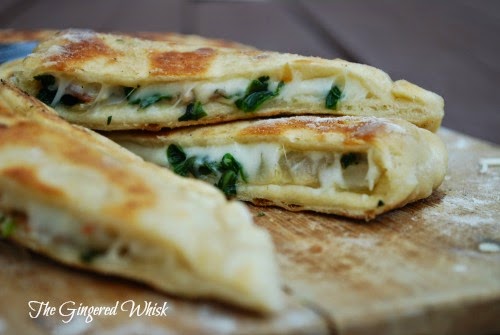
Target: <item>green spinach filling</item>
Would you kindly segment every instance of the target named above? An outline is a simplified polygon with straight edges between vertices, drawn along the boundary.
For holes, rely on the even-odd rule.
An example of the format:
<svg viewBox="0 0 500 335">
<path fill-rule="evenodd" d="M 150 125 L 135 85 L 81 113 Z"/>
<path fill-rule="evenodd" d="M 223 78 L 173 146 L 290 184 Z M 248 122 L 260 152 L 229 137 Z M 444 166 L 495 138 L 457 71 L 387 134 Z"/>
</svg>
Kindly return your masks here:
<svg viewBox="0 0 500 335">
<path fill-rule="evenodd" d="M 279 95 L 281 90 L 284 85 L 284 81 L 280 81 L 277 87 L 274 92 L 268 89 L 269 83 L 269 76 L 262 76 L 257 79 L 252 81 L 247 88 L 244 97 L 236 100 L 235 104 L 237 108 L 245 112 L 252 112 L 259 108 L 263 103 Z"/>
<path fill-rule="evenodd" d="M 203 117 L 207 116 L 207 114 L 204 110 L 201 103 L 199 102 L 193 102 L 187 105 L 185 113 L 182 116 L 178 118 L 178 121 L 197 120 Z"/>
<path fill-rule="evenodd" d="M 325 103 L 325 107 L 329 109 L 336 110 L 339 101 L 342 97 L 342 93 L 339 87 L 335 85 L 332 85 L 332 86 L 326 97 Z"/>
<path fill-rule="evenodd" d="M 14 219 L 10 216 L 2 213 L 1 211 L 0 214 L 0 237 L 4 238 L 8 238 L 9 237 L 14 233 L 16 226 Z"/>
<path fill-rule="evenodd" d="M 82 252 L 80 255 L 80 261 L 83 263 L 87 263 L 87 264 L 91 263 L 97 258 L 105 254 L 106 252 L 105 250 L 95 249 L 92 248 Z"/>
<path fill-rule="evenodd" d="M 182 176 L 192 176 L 196 178 L 212 177 L 219 178 L 215 186 L 219 188 L 228 197 L 236 196 L 237 190 L 236 184 L 240 179 L 245 182 L 248 182 L 242 166 L 230 153 L 226 153 L 219 162 L 215 161 L 210 161 L 207 157 L 191 156 L 189 158 L 181 147 L 171 143 L 167 149 L 167 158 L 170 165 L 175 173 Z"/>
<path fill-rule="evenodd" d="M 134 105 L 139 105 L 139 109 L 144 109 L 154 104 L 163 100 L 171 100 L 173 96 L 160 94 L 158 93 L 144 97 L 134 98 L 132 96 L 136 88 L 124 87 L 124 92 L 127 100 L 129 104 Z"/>
</svg>

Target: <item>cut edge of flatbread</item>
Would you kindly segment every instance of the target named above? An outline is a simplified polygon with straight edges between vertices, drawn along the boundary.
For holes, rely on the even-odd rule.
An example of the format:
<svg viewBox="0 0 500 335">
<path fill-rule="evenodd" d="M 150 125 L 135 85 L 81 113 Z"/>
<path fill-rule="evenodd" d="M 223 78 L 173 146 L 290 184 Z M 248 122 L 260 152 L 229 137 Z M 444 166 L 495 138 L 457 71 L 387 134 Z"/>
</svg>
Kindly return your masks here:
<svg viewBox="0 0 500 335">
<path fill-rule="evenodd" d="M 403 120 L 368 117 L 339 117 L 295 116 L 275 119 L 244 121 L 212 126 L 165 131 L 157 133 L 141 132 L 108 132 L 104 134 L 123 146 L 147 160 L 175 171 L 180 174 L 198 178 L 217 185 L 229 195 L 235 195 L 238 199 L 252 202 L 258 205 L 276 205 L 293 211 L 308 210 L 370 220 L 377 215 L 429 196 L 442 182 L 447 168 L 447 152 L 444 144 L 436 134 L 417 127 Z M 180 162 L 171 159 L 179 156 L 177 152 L 182 152 L 183 158 Z"/>
</svg>

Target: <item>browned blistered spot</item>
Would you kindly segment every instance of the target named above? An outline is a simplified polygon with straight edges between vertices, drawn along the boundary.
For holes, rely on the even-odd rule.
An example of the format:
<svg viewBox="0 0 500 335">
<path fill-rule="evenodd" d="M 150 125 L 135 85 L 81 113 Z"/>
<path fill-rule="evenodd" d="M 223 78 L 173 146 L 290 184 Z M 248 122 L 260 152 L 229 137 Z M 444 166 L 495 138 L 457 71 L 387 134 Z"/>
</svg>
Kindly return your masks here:
<svg viewBox="0 0 500 335">
<path fill-rule="evenodd" d="M 323 249 L 321 245 L 314 244 L 316 245 L 312 245 L 309 249 L 309 252 L 312 253 L 320 253 L 324 250 Z"/>
<path fill-rule="evenodd" d="M 24 167 L 18 166 L 5 169 L 6 170 L 1 171 L 1 174 L 18 183 L 31 189 L 35 189 L 40 194 L 50 197 L 63 197 L 65 194 L 56 188 L 46 184 L 38 178 L 38 177 L 34 172 L 34 168 Z"/>
<path fill-rule="evenodd" d="M 210 48 L 201 48 L 194 51 L 186 52 L 168 51 L 170 52 L 153 52 L 149 55 L 151 66 L 151 75 L 180 76 L 200 75 L 206 72 L 215 56 L 215 50 Z"/>
<path fill-rule="evenodd" d="M 61 50 L 50 56 L 45 60 L 50 63 L 52 68 L 61 71 L 71 70 L 73 69 L 82 63 L 87 62 L 94 58 L 105 57 L 108 59 L 112 59 L 121 54 L 121 53 L 107 46 L 102 40 L 95 36 L 91 36 L 74 42 L 65 43 L 67 44 L 60 45 Z"/>
<path fill-rule="evenodd" d="M 350 118 L 331 118 L 309 117 L 301 118 L 285 118 L 265 121 L 252 124 L 241 131 L 237 136 L 247 136 L 251 135 L 266 136 L 274 136 L 281 135 L 291 130 L 306 130 L 315 132 L 319 135 L 330 133 L 339 133 L 344 134 L 344 143 L 367 142 L 372 140 L 378 133 L 384 129 L 384 123 L 371 119 L 360 121 L 356 121 Z"/>
</svg>

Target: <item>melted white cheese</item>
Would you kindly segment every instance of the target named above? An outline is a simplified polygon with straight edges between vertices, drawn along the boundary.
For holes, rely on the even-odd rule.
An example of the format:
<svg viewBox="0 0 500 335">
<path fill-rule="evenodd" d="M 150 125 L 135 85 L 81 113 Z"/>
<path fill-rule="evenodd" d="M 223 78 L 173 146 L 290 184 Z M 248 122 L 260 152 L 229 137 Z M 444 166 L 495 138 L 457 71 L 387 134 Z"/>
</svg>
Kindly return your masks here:
<svg viewBox="0 0 500 335">
<path fill-rule="evenodd" d="M 236 78 L 234 79 L 230 79 L 226 81 L 214 82 L 204 82 L 197 84 L 194 88 L 194 93 L 197 100 L 203 103 L 208 101 L 213 96 L 216 91 L 220 92 L 226 96 L 229 97 L 244 93 L 251 81 L 245 78 Z"/>
<path fill-rule="evenodd" d="M 57 81 L 57 90 L 56 94 L 53 99 L 51 103 L 51 107 L 52 105 L 53 107 L 58 104 L 60 100 L 65 93 L 67 87 L 70 85 L 71 81 L 63 78 L 58 78 Z"/>
<path fill-rule="evenodd" d="M 279 96 L 279 98 L 286 102 L 292 102 L 296 100 L 305 101 L 324 101 L 335 80 L 334 78 L 318 78 L 316 79 L 306 80 L 294 79 L 293 81 L 286 83 L 283 87 Z"/>
<path fill-rule="evenodd" d="M 26 232 L 36 243 L 53 250 L 63 253 L 62 258 L 70 260 L 79 260 L 83 253 L 93 250 L 102 250 L 102 253 L 94 261 L 110 261 L 114 264 L 126 264 L 132 261 L 145 260 L 149 263 L 160 263 L 168 258 L 161 250 L 144 245 L 141 241 L 127 239 L 106 231 L 100 226 L 87 224 L 64 211 L 41 203 L 23 201 L 22 204 L 13 198 L 5 196 L 1 200 L 2 207 L 15 209 L 26 214 L 28 228 Z"/>
<path fill-rule="evenodd" d="M 204 147 L 190 147 L 184 148 L 187 156 L 207 157 L 211 161 L 220 162 L 225 153 L 231 153 L 236 160 L 243 166 L 245 173 L 249 179 L 254 181 L 273 173 L 273 168 L 278 167 L 278 162 L 282 152 L 281 148 L 274 144 L 266 144 L 254 145 L 234 143 L 234 144 L 206 148 Z"/>
<path fill-rule="evenodd" d="M 249 184 L 285 184 L 308 185 L 325 189 L 344 189 L 356 191 L 361 190 L 373 190 L 380 175 L 380 171 L 373 159 L 371 150 L 366 155 L 360 154 L 361 158 L 358 164 L 354 164 L 343 169 L 340 162 L 343 153 L 321 152 L 317 151 L 307 152 L 288 151 L 281 145 L 270 143 L 247 144 L 233 143 L 233 144 L 209 147 L 182 147 L 188 158 L 193 156 L 210 161 L 220 162 L 225 153 L 230 153 L 242 166 Z M 148 161 L 171 168 L 168 162 L 165 147 L 147 147 L 129 142 L 121 142 L 119 143 Z"/>
<path fill-rule="evenodd" d="M 199 82 L 174 82 L 162 84 L 153 84 L 139 87 L 132 92 L 129 100 L 140 99 L 154 95 L 168 96 L 172 98 L 171 103 L 175 105 L 188 103 L 195 100 L 205 104 L 218 92 L 227 97 L 230 102 L 234 101 L 237 97 L 242 97 L 251 81 L 246 78 L 234 78 L 223 81 Z M 338 84 L 336 77 L 328 77 L 304 80 L 295 74 L 292 81 L 285 83 L 279 95 L 275 99 L 287 102 L 299 101 L 309 103 L 316 103 L 324 101 L 332 85 L 339 85 L 342 92 L 343 100 L 353 101 L 367 98 L 369 94 L 367 89 L 357 81 L 344 79 L 345 84 Z M 120 103 L 126 100 L 123 94 L 123 88 L 119 86 L 112 86 L 102 85 L 95 101 L 110 104 Z M 57 93 L 51 104 L 54 107 L 65 93 L 66 89 L 71 82 L 62 78 L 57 79 L 58 88 Z M 270 80 L 268 89 L 274 92 L 279 84 L 278 80 Z M 85 88 L 87 84 L 80 85 Z"/>
</svg>

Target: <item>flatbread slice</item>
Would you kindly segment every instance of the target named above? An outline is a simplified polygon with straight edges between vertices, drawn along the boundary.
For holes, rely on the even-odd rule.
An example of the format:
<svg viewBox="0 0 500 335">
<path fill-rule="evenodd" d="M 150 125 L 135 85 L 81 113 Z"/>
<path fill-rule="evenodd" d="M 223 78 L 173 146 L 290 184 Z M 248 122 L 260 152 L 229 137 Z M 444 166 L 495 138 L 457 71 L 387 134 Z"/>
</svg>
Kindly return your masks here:
<svg viewBox="0 0 500 335">
<path fill-rule="evenodd" d="M 153 41 L 120 35 L 104 34 L 87 31 L 70 30 L 61 32 L 41 43 L 35 51 L 23 61 L 23 69 L 16 77 L 16 85 L 50 105 L 64 118 L 73 123 L 100 130 L 157 129 L 216 123 L 226 121 L 280 115 L 320 114 L 333 115 L 353 115 L 401 118 L 434 132 L 438 129 L 444 114 L 444 102 L 440 96 L 403 80 L 393 82 L 387 74 L 370 66 L 352 63 L 338 59 L 332 60 L 233 47 L 198 45 L 186 42 Z"/>
<path fill-rule="evenodd" d="M 368 117 L 328 117 L 299 116 L 286 118 L 234 122 L 220 125 L 158 132 L 112 132 L 106 133 L 111 139 L 147 160 L 169 168 L 181 175 L 195 177 L 216 185 L 228 195 L 260 205 L 277 205 L 293 211 L 306 210 L 343 215 L 348 217 L 370 219 L 386 211 L 429 196 L 442 182 L 447 168 L 447 153 L 444 145 L 438 136 L 403 120 Z"/>
<path fill-rule="evenodd" d="M 254 225 L 249 211 L 240 202 L 228 202 L 220 190 L 202 182 L 179 177 L 167 170 L 146 162 L 107 139 L 89 130 L 71 125 L 62 120 L 47 106 L 2 82 L 0 86 L 0 229 L 3 235 L 22 245 L 66 264 L 102 273 L 116 275 L 140 281 L 166 292 L 188 297 L 215 298 L 261 312 L 276 311 L 283 306 L 283 298 L 271 238 L 265 230 Z"/>
</svg>

